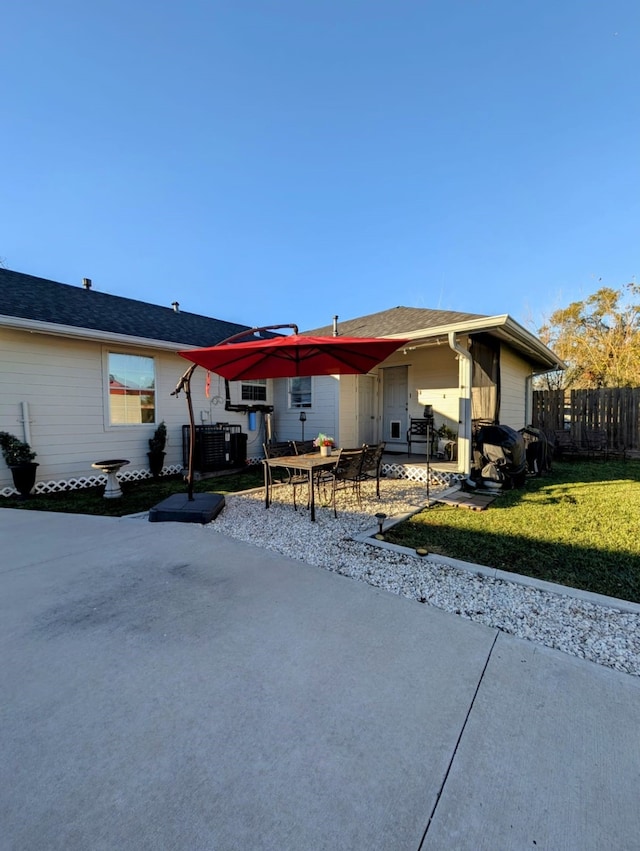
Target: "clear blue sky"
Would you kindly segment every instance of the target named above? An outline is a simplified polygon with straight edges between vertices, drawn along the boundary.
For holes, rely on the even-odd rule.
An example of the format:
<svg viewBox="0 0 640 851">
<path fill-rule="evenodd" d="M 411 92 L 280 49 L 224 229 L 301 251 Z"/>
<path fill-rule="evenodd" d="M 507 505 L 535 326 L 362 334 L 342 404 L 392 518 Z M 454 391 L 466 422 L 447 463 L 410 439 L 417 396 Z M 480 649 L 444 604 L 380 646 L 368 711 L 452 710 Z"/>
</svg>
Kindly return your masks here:
<svg viewBox="0 0 640 851">
<path fill-rule="evenodd" d="M 304 329 L 400 305 L 509 314 L 537 328 L 543 315 L 606 284 L 617 287 L 640 275 L 640 3 L 636 0 L 211 0 L 95 0 L 25 0 L 4 5 L 0 57 L 2 93 L 0 256 L 8 268 L 77 285 L 86 276 L 102 291 L 167 305 L 178 299 L 182 309 L 249 324 L 296 322 Z"/>
</svg>

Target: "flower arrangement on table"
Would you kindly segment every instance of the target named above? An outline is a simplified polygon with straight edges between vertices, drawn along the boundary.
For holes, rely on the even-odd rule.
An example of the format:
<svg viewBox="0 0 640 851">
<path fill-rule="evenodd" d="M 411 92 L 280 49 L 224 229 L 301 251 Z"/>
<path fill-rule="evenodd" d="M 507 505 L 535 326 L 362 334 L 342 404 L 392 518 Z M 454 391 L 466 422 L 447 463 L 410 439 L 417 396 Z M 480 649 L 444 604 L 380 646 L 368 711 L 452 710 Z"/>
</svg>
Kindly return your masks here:
<svg viewBox="0 0 640 851">
<path fill-rule="evenodd" d="M 314 446 L 319 447 L 334 447 L 334 439 L 320 432 L 313 442 Z"/>
</svg>

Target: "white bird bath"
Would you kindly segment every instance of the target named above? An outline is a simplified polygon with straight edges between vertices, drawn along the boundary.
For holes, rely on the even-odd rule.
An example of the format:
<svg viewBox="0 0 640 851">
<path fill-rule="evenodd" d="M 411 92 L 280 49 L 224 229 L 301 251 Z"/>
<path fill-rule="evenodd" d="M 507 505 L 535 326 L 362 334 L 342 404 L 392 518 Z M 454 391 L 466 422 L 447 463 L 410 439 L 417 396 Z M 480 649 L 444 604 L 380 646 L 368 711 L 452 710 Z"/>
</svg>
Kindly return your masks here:
<svg viewBox="0 0 640 851">
<path fill-rule="evenodd" d="M 117 472 L 124 466 L 130 463 L 129 460 L 119 459 L 111 459 L 107 460 L 94 462 L 91 466 L 102 471 L 107 477 L 104 494 L 104 498 L 110 499 L 114 498 L 118 498 L 122 496 L 122 491 L 117 476 Z"/>
</svg>

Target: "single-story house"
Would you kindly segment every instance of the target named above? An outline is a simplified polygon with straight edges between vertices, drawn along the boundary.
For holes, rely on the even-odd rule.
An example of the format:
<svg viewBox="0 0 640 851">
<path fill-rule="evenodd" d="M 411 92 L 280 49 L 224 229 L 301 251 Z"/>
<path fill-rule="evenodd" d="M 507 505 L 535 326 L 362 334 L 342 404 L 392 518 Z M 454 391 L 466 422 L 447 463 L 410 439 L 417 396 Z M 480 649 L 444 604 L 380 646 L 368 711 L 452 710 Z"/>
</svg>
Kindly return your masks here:
<svg viewBox="0 0 640 851">
<path fill-rule="evenodd" d="M 177 355 L 177 350 L 212 345 L 250 327 L 182 311 L 177 303 L 164 307 L 97 291 L 88 279 L 74 286 L 0 268 L 0 428 L 31 444 L 39 463 L 36 492 L 79 486 L 99 480 L 101 474 L 91 466 L 94 461 L 121 457 L 131 463 L 120 471 L 123 479 L 149 476 L 148 442 L 161 420 L 167 424 L 165 473 L 183 470 L 182 427 L 189 422 L 184 395 L 170 395 L 190 363 Z M 257 428 L 247 429 L 260 418 L 249 414 L 269 408 L 270 388 L 265 381 L 231 383 L 229 405 L 226 398 L 224 381 L 213 374 L 208 398 L 205 392 L 205 370 L 197 370 L 192 383 L 193 403 L 197 424 L 226 423 L 247 434 L 247 456 L 261 458 L 263 435 Z M 0 496 L 13 493 L 11 473 L 0 457 Z"/>
<path fill-rule="evenodd" d="M 119 473 L 123 479 L 149 476 L 148 443 L 160 421 L 166 422 L 168 434 L 164 473 L 183 470 L 183 444 L 188 417 L 184 397 L 171 395 L 189 363 L 177 355 L 178 350 L 212 345 L 251 327 L 181 311 L 177 302 L 164 307 L 96 291 L 87 278 L 76 287 L 0 268 L 0 429 L 27 441 L 38 454 L 37 492 L 88 485 L 101 477 L 91 463 L 109 458 L 126 458 L 130 463 Z M 341 447 L 386 441 L 388 450 L 407 451 L 406 432 L 412 417 L 421 418 L 426 405 L 432 405 L 436 429 L 445 424 L 457 437 L 459 471 L 469 473 L 473 421 L 487 419 L 520 428 L 530 421 L 533 376 L 556 368 L 559 360 L 544 344 L 507 315 L 493 316 L 399 307 L 306 332 L 313 335 L 384 336 L 410 340 L 368 375 L 226 382 L 212 374 L 208 391 L 204 369 L 195 371 L 191 394 L 198 426 L 223 425 L 227 441 L 231 431 L 246 434 L 245 457 L 249 462 L 263 457 L 262 444 L 267 437 L 279 440 L 309 438 L 321 432 L 331 435 Z M 9 468 L 0 460 L 0 496 L 14 493 Z"/>
<path fill-rule="evenodd" d="M 396 337 L 411 340 L 369 374 L 282 380 L 274 382 L 274 427 L 279 439 L 300 439 L 303 425 L 306 437 L 313 437 L 320 432 L 333 436 L 341 447 L 386 441 L 386 451 L 407 452 L 407 432 L 411 419 L 423 417 L 425 406 L 432 405 L 435 430 L 444 426 L 457 435 L 458 472 L 468 474 L 470 470 L 473 422 L 487 420 L 520 429 L 531 422 L 532 384 L 534 376 L 562 367 L 558 357 L 535 336 L 507 315 L 491 316 L 401 306 L 357 318 L 303 332 L 311 336 Z M 425 443 L 411 450 L 426 454 Z"/>
</svg>

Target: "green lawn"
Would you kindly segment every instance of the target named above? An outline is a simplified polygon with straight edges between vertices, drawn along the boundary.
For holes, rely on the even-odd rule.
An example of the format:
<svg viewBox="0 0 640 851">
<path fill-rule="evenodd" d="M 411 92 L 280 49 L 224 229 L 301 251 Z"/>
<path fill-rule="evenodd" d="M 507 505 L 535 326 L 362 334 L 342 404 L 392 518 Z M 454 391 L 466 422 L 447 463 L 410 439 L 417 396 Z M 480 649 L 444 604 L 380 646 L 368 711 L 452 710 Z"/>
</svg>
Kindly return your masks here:
<svg viewBox="0 0 640 851">
<path fill-rule="evenodd" d="M 68 491 L 52 494 L 34 495 L 26 500 L 16 497 L 0 498 L 0 507 L 114 516 L 121 516 L 146 511 L 162 500 L 174 493 L 186 492 L 187 488 L 184 480 L 180 475 L 161 478 L 156 481 L 149 479 L 136 482 L 121 482 L 123 497 L 109 500 L 103 498 L 104 486 Z M 237 473 L 221 475 L 194 482 L 194 492 L 212 492 L 226 494 L 256 487 L 263 483 L 262 465 L 256 465 Z"/>
<path fill-rule="evenodd" d="M 410 547 L 424 547 L 432 552 L 640 603 L 640 461 L 554 462 L 552 472 L 545 477 L 529 479 L 524 489 L 505 492 L 484 512 L 437 505 L 384 533 L 387 541 Z"/>
</svg>

